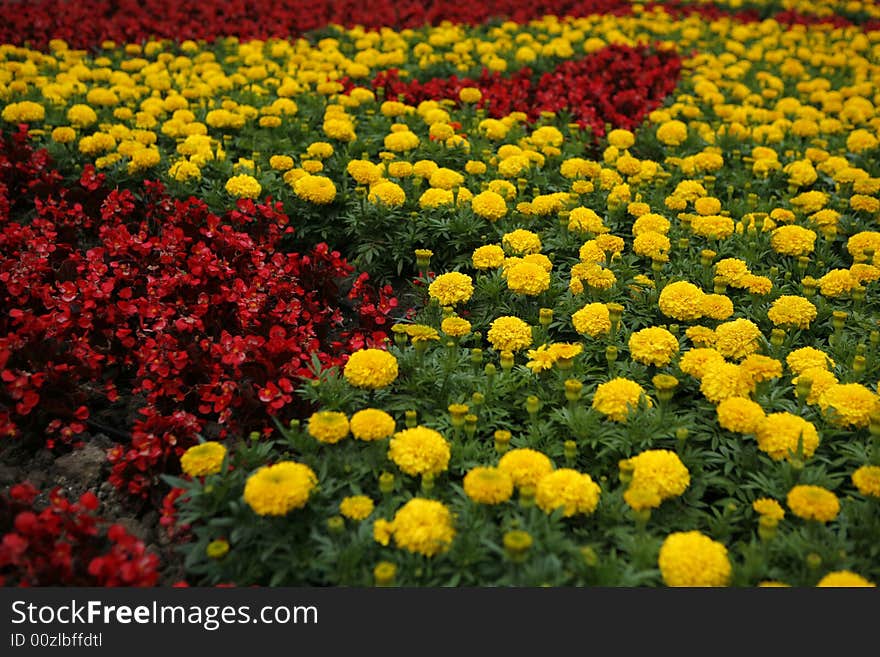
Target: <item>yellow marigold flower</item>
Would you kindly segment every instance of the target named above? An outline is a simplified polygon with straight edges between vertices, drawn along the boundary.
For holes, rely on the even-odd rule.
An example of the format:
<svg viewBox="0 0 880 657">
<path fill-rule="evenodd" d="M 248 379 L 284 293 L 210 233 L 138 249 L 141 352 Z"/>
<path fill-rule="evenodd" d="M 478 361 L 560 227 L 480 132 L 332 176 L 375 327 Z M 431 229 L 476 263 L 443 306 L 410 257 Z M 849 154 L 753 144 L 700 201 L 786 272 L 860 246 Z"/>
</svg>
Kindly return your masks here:
<svg viewBox="0 0 880 657">
<path fill-rule="evenodd" d="M 805 187 L 811 185 L 818 179 L 818 175 L 810 160 L 796 160 L 786 165 L 783 170 L 788 176 L 788 183 L 797 187 Z"/>
<path fill-rule="evenodd" d="M 187 160 L 179 160 L 172 165 L 168 171 L 168 175 L 179 182 L 185 182 L 192 179 L 197 180 L 201 178 L 201 170 L 197 165 Z"/>
<path fill-rule="evenodd" d="M 828 195 L 823 192 L 816 190 L 812 190 L 800 194 L 790 199 L 791 204 L 805 213 L 810 213 L 820 211 L 828 202 Z"/>
<path fill-rule="evenodd" d="M 801 374 L 804 370 L 814 367 L 820 367 L 826 370 L 835 366 L 835 362 L 826 354 L 822 351 L 813 347 L 808 346 L 794 350 L 787 355 L 786 359 L 786 363 L 791 371 L 797 374 Z"/>
<path fill-rule="evenodd" d="M 576 331 L 583 335 L 588 335 L 595 338 L 608 333 L 611 329 L 611 325 L 610 314 L 607 305 L 603 303 L 595 302 L 586 305 L 579 310 L 572 314 L 572 323 Z"/>
<path fill-rule="evenodd" d="M 363 495 L 345 497 L 340 503 L 339 508 L 340 514 L 349 519 L 357 521 L 364 520 L 371 514 L 374 509 L 374 502 L 370 497 Z"/>
<path fill-rule="evenodd" d="M 498 268 L 504 263 L 505 257 L 504 251 L 502 247 L 497 245 L 487 245 L 476 248 L 472 255 L 472 263 L 475 268 L 481 270 L 485 270 Z"/>
<path fill-rule="evenodd" d="M 422 426 L 418 426 L 400 431 L 395 433 L 389 444 L 388 457 L 404 472 L 414 476 L 426 474 L 439 474 L 447 469 L 450 456 L 450 445 L 438 431 Z"/>
<path fill-rule="evenodd" d="M 874 262 L 880 263 L 880 232 L 874 231 L 861 231 L 849 237 L 847 241 L 847 250 L 853 258 L 855 262 L 868 261 L 865 250 L 874 250 L 873 259 Z"/>
<path fill-rule="evenodd" d="M 768 312 L 768 318 L 777 326 L 788 328 L 798 328 L 807 329 L 817 316 L 817 307 L 804 297 L 793 295 L 782 295 L 773 302 Z"/>
<path fill-rule="evenodd" d="M 658 564 L 664 583 L 671 587 L 713 587 L 726 586 L 730 583 L 732 572 L 727 550 L 725 546 L 698 531 L 694 530 L 686 532 L 675 532 L 668 535 L 661 546 L 658 559 Z"/>
<path fill-rule="evenodd" d="M 269 515 L 282 516 L 295 509 L 302 508 L 317 485 L 317 477 L 311 468 L 304 464 L 288 461 L 283 461 L 276 464 L 262 467 L 248 477 L 245 485 L 243 497 L 246 503 L 259 515 L 264 516 Z"/>
<path fill-rule="evenodd" d="M 813 405 L 818 404 L 822 394 L 831 386 L 839 382 L 837 378 L 834 374 L 823 367 L 807 367 L 797 376 L 792 379 L 792 383 L 797 391 L 798 384 L 805 379 L 810 381 L 810 390 L 806 399 L 807 403 Z"/>
<path fill-rule="evenodd" d="M 388 546 L 393 534 L 393 524 L 387 520 L 381 518 L 374 521 L 373 530 L 373 536 L 374 540 L 384 546 Z"/>
<path fill-rule="evenodd" d="M 487 338 L 497 352 L 508 351 L 515 352 L 528 347 L 533 343 L 532 327 L 522 320 L 514 316 L 502 316 L 493 321 L 487 334 Z"/>
<path fill-rule="evenodd" d="M 549 350 L 555 355 L 556 359 L 565 361 L 573 359 L 583 351 L 583 346 L 578 343 L 554 343 L 549 346 Z"/>
<path fill-rule="evenodd" d="M 598 504 L 601 491 L 599 487 L 588 474 L 579 472 L 569 468 L 562 468 L 546 474 L 537 484 L 535 501 L 539 508 L 549 514 L 562 506 L 564 518 L 580 514 L 590 515 L 594 512 Z"/>
<path fill-rule="evenodd" d="M 662 366 L 670 363 L 679 351 L 678 339 L 666 329 L 659 327 L 650 327 L 634 332 L 630 337 L 628 344 L 631 356 L 634 361 L 648 365 Z"/>
<path fill-rule="evenodd" d="M 383 142 L 385 149 L 392 152 L 404 152 L 414 150 L 419 146 L 421 142 L 418 136 L 410 130 L 402 130 L 393 132 L 385 136 Z"/>
<path fill-rule="evenodd" d="M 770 243 L 774 251 L 783 255 L 796 256 L 808 255 L 812 253 L 815 245 L 816 235 L 814 231 L 795 225 L 786 225 L 772 230 Z"/>
<path fill-rule="evenodd" d="M 658 299 L 658 305 L 662 313 L 667 316 L 682 321 L 688 321 L 699 319 L 702 315 L 702 301 L 704 294 L 702 290 L 690 282 L 684 281 L 678 281 L 666 285 L 661 292 Z"/>
<path fill-rule="evenodd" d="M 686 337 L 691 340 L 695 347 L 702 348 L 714 346 L 715 338 L 714 330 L 703 326 L 691 326 L 686 329 L 685 332 Z"/>
<path fill-rule="evenodd" d="M 726 430 L 743 434 L 755 434 L 758 427 L 765 417 L 765 412 L 759 404 L 745 397 L 729 397 L 718 403 L 716 410 L 719 425 Z"/>
<path fill-rule="evenodd" d="M 756 383 L 773 379 L 781 376 L 783 370 L 781 362 L 770 357 L 760 354 L 751 354 L 741 361 L 739 365 L 742 371 L 752 380 Z"/>
<path fill-rule="evenodd" d="M 329 177 L 307 174 L 295 180 L 293 188 L 296 195 L 302 200 L 319 205 L 323 205 L 331 203 L 336 197 L 336 186 Z"/>
<path fill-rule="evenodd" d="M 380 203 L 390 207 L 398 207 L 403 205 L 406 200 L 406 194 L 402 187 L 392 181 L 386 180 L 381 180 L 371 186 L 368 195 L 368 199 L 371 203 L 378 204 Z"/>
<path fill-rule="evenodd" d="M 544 454 L 531 448 L 516 448 L 506 452 L 499 461 L 498 468 L 508 474 L 517 488 L 530 487 L 536 487 L 542 478 L 553 471 L 553 465 L 550 459 Z"/>
<path fill-rule="evenodd" d="M 735 224 L 732 218 L 720 215 L 696 215 L 691 222 L 691 230 L 699 236 L 716 239 L 725 239 L 734 233 L 735 229 Z"/>
<path fill-rule="evenodd" d="M 732 287 L 744 287 L 740 283 L 742 279 L 751 273 L 746 263 L 740 259 L 734 258 L 724 258 L 716 263 L 714 268 L 716 276 L 722 276 Z"/>
<path fill-rule="evenodd" d="M 856 281 L 848 269 L 834 269 L 827 272 L 818 279 L 819 290 L 822 295 L 827 297 L 834 298 L 845 295 L 852 291 L 856 285 Z"/>
<path fill-rule="evenodd" d="M 431 188 L 423 192 L 419 198 L 419 205 L 423 208 L 435 208 L 444 205 L 452 205 L 455 201 L 453 192 L 449 190 L 436 188 Z"/>
<path fill-rule="evenodd" d="M 821 486 L 809 485 L 795 485 L 787 495 L 787 505 L 795 515 L 804 520 L 815 520 L 821 522 L 829 522 L 836 518 L 840 510 L 840 503 L 836 495 L 831 491 Z"/>
<path fill-rule="evenodd" d="M 487 172 L 487 166 L 484 162 L 477 160 L 469 160 L 465 166 L 465 171 L 472 175 L 481 175 Z"/>
<path fill-rule="evenodd" d="M 396 546 L 407 551 L 429 557 L 445 552 L 450 548 L 456 534 L 453 522 L 453 516 L 449 509 L 439 501 L 416 497 L 410 500 L 395 513 L 394 519 L 390 522 L 377 520 L 374 526 L 374 534 L 380 542 L 387 545 L 392 536 Z"/>
<path fill-rule="evenodd" d="M 343 369 L 343 374 L 346 380 L 355 387 L 369 389 L 379 389 L 388 386 L 398 377 L 398 364 L 396 358 L 387 351 L 373 348 L 357 350 L 350 356 Z"/>
<path fill-rule="evenodd" d="M 54 129 L 51 134 L 52 140 L 57 143 L 64 144 L 71 143 L 76 140 L 76 133 L 73 128 L 65 126 L 61 126 Z"/>
<path fill-rule="evenodd" d="M 694 201 L 694 208 L 697 213 L 705 216 L 712 215 L 716 215 L 721 212 L 721 203 L 719 199 L 712 197 L 700 197 Z"/>
<path fill-rule="evenodd" d="M 353 123 L 347 118 L 325 118 L 322 127 L 324 133 L 327 137 L 344 142 L 351 142 L 356 140 L 357 136 L 355 132 Z"/>
<path fill-rule="evenodd" d="M 706 399 L 713 403 L 717 404 L 730 397 L 748 397 L 753 390 L 754 382 L 738 365 L 724 361 L 720 363 L 716 362 L 710 362 L 704 368 L 701 380 L 700 390 Z"/>
<path fill-rule="evenodd" d="M 68 109 L 66 115 L 67 119 L 74 127 L 83 128 L 88 127 L 97 122 L 98 118 L 96 113 L 89 105 L 81 104 L 75 104 Z"/>
<path fill-rule="evenodd" d="M 880 410 L 880 397 L 864 385 L 857 383 L 838 383 L 830 385 L 819 397 L 818 403 L 823 413 L 833 424 L 844 427 L 864 428 L 869 425 L 871 414 Z"/>
<path fill-rule="evenodd" d="M 463 488 L 465 493 L 472 501 L 482 504 L 494 505 L 508 501 L 513 494 L 514 484 L 512 477 L 505 471 L 499 468 L 478 466 L 468 471 L 463 480 Z"/>
<path fill-rule="evenodd" d="M 635 238 L 633 242 L 633 252 L 640 256 L 647 257 L 654 259 L 664 259 L 668 254 L 672 244 L 666 235 L 653 231 L 641 231 Z"/>
<path fill-rule="evenodd" d="M 830 572 L 823 576 L 816 585 L 818 587 L 843 587 L 847 588 L 862 587 L 876 587 L 876 584 L 864 577 L 851 571 L 845 570 L 836 571 Z"/>
<path fill-rule="evenodd" d="M 475 215 L 493 222 L 503 217 L 507 214 L 507 207 L 505 199 L 500 194 L 490 190 L 486 190 L 474 196 L 471 200 L 471 207 Z"/>
<path fill-rule="evenodd" d="M 349 421 L 347 417 L 344 413 L 336 411 L 319 411 L 312 414 L 309 419 L 307 425 L 307 432 L 318 441 L 323 443 L 334 444 L 344 439 L 349 433 Z"/>
<path fill-rule="evenodd" d="M 867 130 L 861 128 L 852 131 L 848 136 L 846 142 L 847 150 L 853 153 L 860 153 L 863 151 L 876 148 L 879 142 L 876 136 Z"/>
<path fill-rule="evenodd" d="M 632 492 L 630 496 L 624 495 L 625 502 L 637 511 L 647 508 L 656 508 L 663 501 L 682 495 L 690 483 L 690 475 L 688 469 L 673 451 L 661 449 L 654 449 L 644 451 L 635 456 L 621 462 L 622 468 L 625 464 L 632 473 L 627 493 Z"/>
<path fill-rule="evenodd" d="M 210 542 L 206 547 L 205 554 L 212 559 L 221 559 L 228 554 L 230 547 L 229 542 L 224 539 L 217 539 Z"/>
<path fill-rule="evenodd" d="M 820 438 L 813 424 L 801 417 L 788 412 L 778 412 L 767 415 L 758 426 L 755 434 L 757 439 L 759 449 L 769 455 L 772 459 L 777 461 L 790 458 L 797 452 L 799 441 L 802 441 L 803 455 L 806 459 L 813 455 L 819 444 Z"/>
<path fill-rule="evenodd" d="M 440 167 L 429 176 L 428 181 L 431 187 L 449 190 L 463 185 L 464 181 L 464 176 L 456 171 L 444 167 Z"/>
<path fill-rule="evenodd" d="M 354 438 L 363 441 L 374 441 L 383 439 L 392 435 L 396 429 L 396 423 L 393 417 L 382 409 L 368 408 L 355 412 L 352 416 L 349 423 L 351 432 Z"/>
<path fill-rule="evenodd" d="M 715 349 L 711 347 L 698 347 L 686 351 L 679 360 L 679 369 L 683 372 L 699 380 L 701 380 L 708 369 L 713 368 L 725 363 L 724 357 Z"/>
<path fill-rule="evenodd" d="M 8 104 L 4 108 L 2 112 L 2 117 L 4 121 L 11 123 L 35 123 L 43 121 L 45 117 L 45 110 L 43 106 L 38 103 L 31 101 L 22 101 Z"/>
<path fill-rule="evenodd" d="M 537 374 L 543 371 L 552 369 L 557 359 L 556 353 L 552 352 L 545 343 L 537 349 L 528 351 L 527 355 L 530 360 L 525 364 L 532 372 Z"/>
<path fill-rule="evenodd" d="M 700 310 L 703 317 L 715 320 L 724 320 L 730 317 L 734 311 L 733 301 L 725 295 L 712 293 L 703 295 L 700 305 Z"/>
<path fill-rule="evenodd" d="M 531 262 L 521 261 L 510 267 L 506 274 L 506 278 L 508 287 L 512 292 L 529 296 L 536 296 L 549 289 L 550 285 L 550 273 L 539 265 Z"/>
<path fill-rule="evenodd" d="M 776 521 L 780 521 L 784 518 L 785 512 L 783 508 L 777 500 L 764 497 L 766 498 L 759 498 L 752 503 L 752 507 L 755 512 L 762 516 L 766 516 Z"/>
<path fill-rule="evenodd" d="M 592 408 L 599 412 L 610 420 L 618 422 L 626 422 L 629 414 L 638 408 L 643 399 L 647 406 L 652 406 L 652 402 L 640 384 L 627 378 L 618 377 L 598 385 L 593 397 Z"/>
<path fill-rule="evenodd" d="M 227 182 L 225 186 L 226 191 L 237 198 L 256 198 L 260 195 L 262 188 L 259 182 L 253 176 L 242 174 L 230 178 Z"/>
<path fill-rule="evenodd" d="M 621 150 L 627 149 L 634 145 L 635 141 L 635 136 L 631 131 L 623 129 L 613 129 L 607 135 L 607 140 L 609 144 Z"/>
<path fill-rule="evenodd" d="M 585 232 L 599 234 L 607 231 L 602 219 L 596 212 L 591 209 L 583 207 L 576 207 L 569 212 L 568 230 L 575 232 Z"/>
<path fill-rule="evenodd" d="M 436 277 L 429 286 L 428 290 L 431 298 L 437 299 L 441 306 L 452 306 L 459 303 L 465 303 L 470 299 L 473 293 L 474 289 L 472 280 L 470 276 L 457 272 L 449 272 Z"/>
<path fill-rule="evenodd" d="M 669 120 L 660 124 L 656 130 L 655 134 L 658 140 L 663 144 L 669 146 L 678 146 L 686 140 L 688 135 L 687 125 L 681 121 L 677 120 Z"/>
<path fill-rule="evenodd" d="M 761 331 L 755 323 L 745 318 L 738 319 L 720 324 L 715 331 L 715 348 L 726 358 L 740 360 L 757 351 L 760 346 Z"/>
<path fill-rule="evenodd" d="M 270 157 L 269 162 L 271 168 L 278 171 L 286 171 L 292 169 L 294 165 L 294 162 L 292 157 L 285 155 L 274 155 Z"/>
<path fill-rule="evenodd" d="M 192 477 L 211 475 L 221 471 L 222 464 L 228 449 L 223 445 L 214 441 L 205 442 L 188 448 L 181 457 L 180 462 L 182 471 Z"/>
<path fill-rule="evenodd" d="M 507 250 L 515 255 L 524 255 L 534 253 L 540 253 L 542 246 L 539 236 L 535 233 L 524 229 L 517 229 L 503 235 L 502 240 L 502 245 Z"/>
<path fill-rule="evenodd" d="M 365 185 L 370 185 L 377 182 L 383 178 L 383 171 L 382 166 L 369 161 L 370 160 L 353 160 L 349 161 L 346 167 L 347 172 L 358 184 Z"/>
<path fill-rule="evenodd" d="M 863 465 L 853 473 L 851 478 L 853 483 L 862 495 L 873 497 L 880 498 L 880 466 L 876 465 Z"/>
<path fill-rule="evenodd" d="M 441 331 L 450 337 L 457 338 L 463 337 L 469 334 L 472 329 L 470 322 L 460 317 L 454 316 L 444 318 L 441 323 Z"/>
</svg>

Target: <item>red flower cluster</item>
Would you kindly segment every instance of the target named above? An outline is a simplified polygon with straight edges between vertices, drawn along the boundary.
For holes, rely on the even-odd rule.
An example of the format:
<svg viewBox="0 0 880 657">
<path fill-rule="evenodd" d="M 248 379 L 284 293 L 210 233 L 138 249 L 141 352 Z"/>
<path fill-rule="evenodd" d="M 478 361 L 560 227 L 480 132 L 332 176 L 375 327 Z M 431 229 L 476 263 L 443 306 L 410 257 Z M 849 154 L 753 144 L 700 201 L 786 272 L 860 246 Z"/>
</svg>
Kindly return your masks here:
<svg viewBox="0 0 880 657">
<path fill-rule="evenodd" d="M 0 495 L 0 586 L 135 586 L 144 587 L 155 586 L 158 580 L 158 556 L 147 551 L 142 541 L 131 535 L 121 525 L 109 523 L 95 513 L 99 505 L 97 497 L 91 492 L 84 493 L 77 502 L 69 502 L 56 487 L 49 494 L 49 505 L 38 511 L 34 505 L 39 492 L 29 482 L 11 486 L 8 495 Z"/>
<path fill-rule="evenodd" d="M 198 199 L 174 200 L 159 183 L 145 182 L 143 193 L 104 188 L 104 177 L 87 165 L 78 183 L 65 187 L 37 166 L 21 164 L 40 160 L 42 156 L 10 157 L 18 141 L 0 140 L 0 172 L 17 172 L 2 179 L 19 204 L 14 222 L 8 213 L 0 215 L 0 303 L 10 311 L 0 318 L 0 436 L 47 435 L 49 448 L 75 443 L 97 407 L 139 394 L 144 400 L 129 443 L 110 450 L 114 485 L 146 497 L 160 473 L 173 471 L 178 457 L 212 421 L 219 435 L 269 430 L 272 416 L 305 414 L 294 392 L 301 376 L 312 376 L 316 367 L 339 364 L 352 350 L 381 343 L 396 301 L 389 286 L 378 288 L 324 243 L 303 254 L 286 252 L 283 242 L 293 230 L 279 202 L 240 200 L 236 208 L 219 217 Z M 46 176 L 54 185 L 40 187 Z"/>
<path fill-rule="evenodd" d="M 483 2 L 456 3 L 445 0 L 380 0 L 367 3 L 350 0 L 278 0 L 271 2 L 253 3 L 246 0 L 205 0 L 195 3 L 182 3 L 175 0 L 96 0 L 86 3 L 77 3 L 66 0 L 39 0 L 32 2 L 14 2 L 14 10 L 7 7 L 9 0 L 2 0 L 4 20 L 0 29 L 0 42 L 44 47 L 52 38 L 64 39 L 72 47 L 84 48 L 97 46 L 106 40 L 121 42 L 140 42 L 151 36 L 176 40 L 199 39 L 212 40 L 218 36 L 238 35 L 242 40 L 297 37 L 305 32 L 336 24 L 348 26 L 414 28 L 447 20 L 458 23 L 481 24 L 492 18 L 503 18 L 522 23 L 547 14 L 581 16 L 597 13 L 628 13 L 632 9 L 626 0 L 487 0 Z"/>
<path fill-rule="evenodd" d="M 434 78 L 425 82 L 402 80 L 394 69 L 381 73 L 372 80 L 372 88 L 383 91 L 385 98 L 402 98 L 412 105 L 424 100 L 446 98 L 458 101 L 458 92 L 465 87 L 478 87 L 484 96 L 480 102 L 490 116 L 500 118 L 519 108 L 528 108 L 530 120 L 535 121 L 543 111 L 567 112 L 573 122 L 590 129 L 595 137 L 604 135 L 606 123 L 619 128 L 633 129 L 675 89 L 681 69 L 681 60 L 675 51 L 647 46 L 610 45 L 582 59 L 564 61 L 551 71 L 536 78 L 528 67 L 509 75 L 484 70 L 479 79 L 459 78 Z M 345 81 L 346 89 L 354 87 L 350 81 Z"/>
</svg>

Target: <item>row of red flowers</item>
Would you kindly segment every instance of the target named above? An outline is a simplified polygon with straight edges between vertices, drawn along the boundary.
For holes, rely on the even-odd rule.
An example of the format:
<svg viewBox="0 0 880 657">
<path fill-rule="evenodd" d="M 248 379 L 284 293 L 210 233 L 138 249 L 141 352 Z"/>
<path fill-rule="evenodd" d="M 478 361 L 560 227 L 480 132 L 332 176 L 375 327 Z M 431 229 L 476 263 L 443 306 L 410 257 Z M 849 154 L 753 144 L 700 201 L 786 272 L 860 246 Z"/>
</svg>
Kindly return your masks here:
<svg viewBox="0 0 880 657">
<path fill-rule="evenodd" d="M 106 187 L 104 176 L 87 165 L 77 183 L 66 185 L 43 152 L 30 149 L 24 129 L 0 142 L 0 304 L 9 309 L 0 319 L 0 436 L 45 439 L 51 449 L 77 444 L 97 412 L 130 422 L 131 438 L 111 449 L 112 484 L 137 496 L 148 497 L 161 473 L 174 472 L 179 456 L 212 422 L 216 436 L 271 430 L 271 416 L 293 417 L 306 413 L 293 393 L 298 378 L 310 375 L 315 358 L 321 366 L 338 364 L 355 349 L 384 340 L 389 317 L 397 303 L 390 287 L 376 288 L 365 273 L 357 274 L 343 256 L 322 243 L 306 254 L 288 252 L 284 241 L 294 230 L 279 203 L 241 200 L 236 208 L 219 217 L 197 198 L 172 199 L 157 182 L 145 182 L 142 193 Z M 133 396 L 144 401 L 136 406 L 141 419 L 118 417 Z"/>
<path fill-rule="evenodd" d="M 457 100 L 460 89 L 467 87 L 477 87 L 483 94 L 478 106 L 485 108 L 490 117 L 500 118 L 520 108 L 528 108 L 529 120 L 534 121 L 544 112 L 567 112 L 571 121 L 590 129 L 595 137 L 604 135 L 606 123 L 619 128 L 633 129 L 675 89 L 681 69 L 681 59 L 675 51 L 643 45 L 637 46 L 612 45 L 603 48 L 582 59 L 568 60 L 537 78 L 527 66 L 511 74 L 485 71 L 477 80 L 464 77 L 434 78 L 424 82 L 400 79 L 396 70 L 383 71 L 371 81 L 372 88 L 383 92 L 385 98 L 403 98 L 405 102 L 414 105 L 424 100 L 445 98 Z M 354 86 L 351 82 L 346 82 L 347 90 Z"/>
<path fill-rule="evenodd" d="M 43 48 L 52 39 L 63 39 L 74 47 L 95 47 L 107 40 L 119 42 L 139 42 L 151 37 L 177 39 L 213 39 L 218 35 L 235 35 L 244 40 L 296 36 L 333 24 L 349 26 L 410 28 L 447 21 L 468 24 L 480 24 L 492 19 L 506 19 L 522 23 L 547 15 L 580 17 L 597 13 L 622 15 L 632 12 L 632 3 L 622 0 L 490 0 L 478 3 L 454 3 L 441 0 L 388 0 L 366 3 L 349 0 L 280 0 L 270 3 L 251 3 L 244 0 L 206 0 L 196 3 L 182 3 L 171 0 L 97 0 L 83 4 L 66 0 L 39 0 L 35 2 L 14 2 L 14 11 L 4 7 L 4 20 L 0 26 L 0 42 Z M 769 5 L 759 10 L 754 8 L 732 11 L 728 8 L 703 3 L 651 2 L 644 5 L 647 11 L 658 5 L 677 14 L 699 13 L 709 18 L 730 15 L 741 21 L 754 21 L 772 17 L 785 24 L 827 22 L 839 26 L 852 25 L 859 16 L 816 17 Z M 880 21 L 868 21 L 866 29 L 880 29 Z M 10 0 L 2 0 L 1 6 L 10 5 Z"/>
</svg>

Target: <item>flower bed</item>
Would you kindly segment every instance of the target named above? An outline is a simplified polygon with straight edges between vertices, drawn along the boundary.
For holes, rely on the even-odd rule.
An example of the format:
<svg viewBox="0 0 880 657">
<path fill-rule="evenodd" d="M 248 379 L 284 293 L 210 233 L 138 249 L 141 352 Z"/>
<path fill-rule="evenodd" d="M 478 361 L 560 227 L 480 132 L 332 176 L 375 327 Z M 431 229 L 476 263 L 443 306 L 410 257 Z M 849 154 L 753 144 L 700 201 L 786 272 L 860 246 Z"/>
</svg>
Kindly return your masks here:
<svg viewBox="0 0 880 657">
<path fill-rule="evenodd" d="M 832 13 L 808 3 L 760 3 L 735 10 L 722 4 L 496 3 L 479 9 L 397 2 L 362 18 L 343 3 L 319 3 L 309 15 L 277 2 L 240 21 L 242 6 L 205 4 L 168 39 L 176 9 L 157 22 L 123 4 L 74 36 L 67 24 L 34 20 L 49 4 L 30 5 L 10 41 L 0 52 L 3 136 L 0 172 L 0 294 L 11 312 L 0 320 L 1 431 L 6 449 L 73 453 L 102 429 L 113 434 L 104 471 L 121 504 L 153 517 L 180 559 L 185 583 L 214 585 L 352 585 L 851 586 L 877 582 L 880 481 L 878 149 L 876 8 L 870 3 L 843 3 Z M 0 571 L 9 584 L 78 583 L 82 575 L 56 574 L 22 560 L 23 544 L 49 545 L 32 494 L 16 487 L 7 506 Z M 157 564 L 139 561 L 123 584 L 155 585 Z M 151 549 L 112 532 L 127 551 L 113 559 L 146 559 Z M 101 560 L 98 533 L 72 547 Z"/>
</svg>

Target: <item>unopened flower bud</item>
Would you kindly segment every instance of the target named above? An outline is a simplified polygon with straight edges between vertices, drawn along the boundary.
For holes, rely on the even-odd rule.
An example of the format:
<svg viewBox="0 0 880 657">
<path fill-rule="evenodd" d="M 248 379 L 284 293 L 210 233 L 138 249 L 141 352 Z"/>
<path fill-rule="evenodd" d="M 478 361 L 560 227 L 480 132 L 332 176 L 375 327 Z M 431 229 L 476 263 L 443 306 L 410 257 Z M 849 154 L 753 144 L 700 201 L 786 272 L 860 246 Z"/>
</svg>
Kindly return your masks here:
<svg viewBox="0 0 880 657">
<path fill-rule="evenodd" d="M 778 347 L 782 346 L 784 342 L 785 336 L 785 330 L 778 328 L 774 328 L 771 332 L 771 336 L 770 341 L 773 346 Z"/>
<path fill-rule="evenodd" d="M 574 379 L 567 379 L 564 383 L 566 399 L 570 402 L 575 402 L 580 400 L 583 387 L 583 383 L 581 381 Z"/>
<path fill-rule="evenodd" d="M 496 430 L 494 433 L 494 446 L 497 453 L 502 454 L 506 452 L 509 448 L 509 446 L 512 436 L 511 432 L 507 430 Z"/>
<path fill-rule="evenodd" d="M 407 428 L 415 428 L 417 425 L 417 410 L 405 410 L 405 424 Z"/>
<path fill-rule="evenodd" d="M 226 539 L 216 539 L 209 543 L 206 548 L 206 554 L 209 558 L 217 560 L 222 559 L 230 551 L 230 545 Z"/>
<path fill-rule="evenodd" d="M 763 514 L 759 519 L 758 534 L 762 541 L 767 541 L 772 540 L 777 534 L 778 519 Z"/>
<path fill-rule="evenodd" d="M 578 450 L 577 443 L 573 440 L 566 440 L 563 445 L 564 451 L 563 450 L 564 457 L 567 461 L 572 462 L 577 458 Z"/>
<path fill-rule="evenodd" d="M 500 357 L 500 364 L 503 371 L 507 372 L 511 370 L 514 364 L 514 357 L 512 352 L 506 350 L 501 352 Z"/>
<path fill-rule="evenodd" d="M 389 494 L 393 491 L 395 478 L 393 473 L 387 472 L 383 472 L 379 477 L 379 485 L 380 491 L 384 494 Z"/>
<path fill-rule="evenodd" d="M 382 561 L 377 564 L 373 570 L 375 586 L 380 587 L 385 587 L 393 585 L 397 570 L 397 565 L 387 561 Z"/>
<path fill-rule="evenodd" d="M 513 561 L 518 563 L 523 561 L 533 542 L 531 535 L 527 532 L 522 530 L 512 530 L 506 532 L 503 537 L 503 544 L 506 555 Z"/>
<path fill-rule="evenodd" d="M 543 327 L 547 328 L 552 321 L 553 317 L 553 310 L 550 308 L 541 308 L 539 311 L 539 322 Z"/>
<path fill-rule="evenodd" d="M 327 528 L 331 533 L 338 534 L 344 531 L 345 525 L 344 518 L 339 515 L 335 515 L 328 518 L 326 522 Z"/>
</svg>

